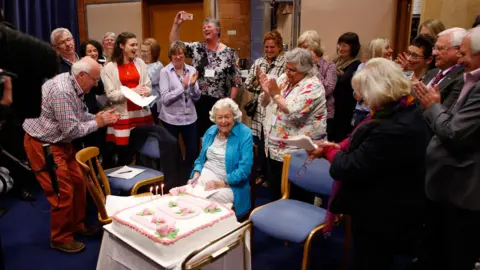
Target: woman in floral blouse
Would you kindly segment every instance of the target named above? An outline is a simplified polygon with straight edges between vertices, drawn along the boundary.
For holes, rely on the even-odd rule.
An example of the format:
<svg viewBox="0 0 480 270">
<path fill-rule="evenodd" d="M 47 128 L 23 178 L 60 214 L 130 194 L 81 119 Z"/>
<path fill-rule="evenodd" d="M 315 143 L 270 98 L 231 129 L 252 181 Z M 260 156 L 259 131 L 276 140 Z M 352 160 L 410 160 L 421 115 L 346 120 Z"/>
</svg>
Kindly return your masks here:
<svg viewBox="0 0 480 270">
<path fill-rule="evenodd" d="M 264 92 L 260 95 L 261 105 L 267 108 L 264 122 L 265 148 L 267 156 L 267 180 L 274 200 L 279 199 L 281 195 L 281 176 L 284 154 L 299 150 L 295 146 L 286 145 L 282 140 L 299 135 L 310 136 L 314 140 L 319 140 L 324 138 L 326 131 L 327 112 L 324 86 L 317 77 L 318 70 L 308 50 L 297 48 L 285 54 L 286 72 L 277 79 L 270 79 L 259 69 L 259 76 Z M 301 198 L 313 202 L 313 196 L 309 198 Z"/>
<path fill-rule="evenodd" d="M 212 124 L 209 119 L 209 111 L 218 100 L 227 97 L 235 100 L 238 92 L 238 88 L 242 83 L 241 75 L 236 63 L 238 58 L 234 50 L 219 41 L 221 33 L 220 22 L 214 18 L 206 18 L 203 23 L 204 42 L 198 42 L 184 43 L 186 47 L 186 57 L 192 58 L 192 65 L 199 73 L 198 82 L 202 95 L 196 104 L 196 109 L 198 114 L 197 127 L 198 134 L 204 134 Z M 174 42 L 179 40 L 179 30 L 180 26 L 185 21 L 181 18 L 184 11 L 180 11 L 175 17 L 170 36 L 170 42 Z"/>
</svg>

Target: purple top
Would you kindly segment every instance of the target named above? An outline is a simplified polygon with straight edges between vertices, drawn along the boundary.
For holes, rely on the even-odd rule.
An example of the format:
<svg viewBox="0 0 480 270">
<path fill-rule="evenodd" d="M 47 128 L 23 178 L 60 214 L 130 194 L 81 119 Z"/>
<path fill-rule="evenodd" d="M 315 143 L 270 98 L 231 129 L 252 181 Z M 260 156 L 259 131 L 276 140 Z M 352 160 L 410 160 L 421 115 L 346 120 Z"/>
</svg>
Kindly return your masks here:
<svg viewBox="0 0 480 270">
<path fill-rule="evenodd" d="M 197 116 L 194 104 L 194 102 L 200 98 L 201 92 L 198 85 L 198 80 L 193 87 L 187 85 L 187 88 L 183 88 L 181 81 L 187 75 L 191 78 L 196 71 L 194 67 L 184 64 L 184 68 L 182 76 L 178 76 L 172 63 L 163 68 L 160 73 L 160 92 L 163 106 L 161 108 L 159 112 L 159 119 L 171 125 L 188 125 L 193 123 L 197 120 Z"/>
</svg>

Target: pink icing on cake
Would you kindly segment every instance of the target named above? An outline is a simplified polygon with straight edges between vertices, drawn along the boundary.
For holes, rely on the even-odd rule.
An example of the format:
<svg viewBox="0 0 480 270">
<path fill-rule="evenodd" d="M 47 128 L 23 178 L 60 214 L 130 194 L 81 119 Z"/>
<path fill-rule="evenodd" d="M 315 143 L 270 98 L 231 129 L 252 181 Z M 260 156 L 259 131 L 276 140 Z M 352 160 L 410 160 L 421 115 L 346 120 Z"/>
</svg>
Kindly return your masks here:
<svg viewBox="0 0 480 270">
<path fill-rule="evenodd" d="M 208 223 L 206 223 L 196 228 L 189 231 L 184 232 L 180 235 L 173 239 L 164 238 L 160 238 L 151 234 L 147 231 L 137 226 L 131 222 L 126 220 L 121 219 L 116 215 L 119 213 L 139 206 L 145 204 L 145 202 L 143 202 L 127 208 L 116 212 L 113 217 L 115 221 L 122 225 L 130 228 L 142 234 L 147 237 L 151 240 L 158 243 L 165 245 L 170 245 L 183 238 L 187 237 L 192 234 L 196 232 L 211 226 L 220 221 L 231 217 L 235 213 L 230 209 L 226 208 L 222 206 L 222 211 L 226 211 L 227 214 L 220 217 Z M 196 197 L 193 195 L 189 195 L 189 197 Z M 181 199 L 186 198 L 185 196 Z M 134 221 L 136 220 L 131 219 Z M 151 224 L 153 223 L 148 222 Z"/>
<path fill-rule="evenodd" d="M 218 208 L 218 204 L 217 203 L 212 201 L 204 210 L 208 210 L 213 211 L 217 209 Z"/>
<path fill-rule="evenodd" d="M 156 228 L 156 232 L 162 237 L 166 237 L 171 233 L 175 231 L 175 220 L 167 220 L 169 221 L 165 223 L 160 225 Z"/>
<path fill-rule="evenodd" d="M 180 194 L 185 194 L 186 192 L 186 188 L 185 186 L 181 186 L 181 187 L 172 188 L 169 192 L 172 196 L 178 196 Z"/>
</svg>

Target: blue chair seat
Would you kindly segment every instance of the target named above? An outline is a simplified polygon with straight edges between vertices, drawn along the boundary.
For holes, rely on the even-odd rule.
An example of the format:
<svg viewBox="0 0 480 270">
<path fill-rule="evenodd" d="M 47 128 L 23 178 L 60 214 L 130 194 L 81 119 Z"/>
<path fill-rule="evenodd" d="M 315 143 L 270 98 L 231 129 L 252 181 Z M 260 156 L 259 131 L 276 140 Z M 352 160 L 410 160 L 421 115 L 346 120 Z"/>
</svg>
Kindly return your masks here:
<svg viewBox="0 0 480 270">
<path fill-rule="evenodd" d="M 255 227 L 273 237 L 282 240 L 294 243 L 303 243 L 314 228 L 324 223 L 327 211 L 325 209 L 299 201 L 286 199 L 288 200 L 280 200 L 267 205 L 256 211 L 252 214 L 251 219 Z"/>
<path fill-rule="evenodd" d="M 163 176 L 162 172 L 152 169 L 140 166 L 134 165 L 129 165 L 129 167 L 141 169 L 144 169 L 144 171 L 131 179 L 127 179 L 112 177 L 107 175 L 121 168 L 116 168 L 105 170 L 105 174 L 106 174 L 109 180 L 110 186 L 112 190 L 119 190 L 129 192 L 131 191 L 135 184 L 141 181 L 153 178 L 157 178 Z"/>
</svg>

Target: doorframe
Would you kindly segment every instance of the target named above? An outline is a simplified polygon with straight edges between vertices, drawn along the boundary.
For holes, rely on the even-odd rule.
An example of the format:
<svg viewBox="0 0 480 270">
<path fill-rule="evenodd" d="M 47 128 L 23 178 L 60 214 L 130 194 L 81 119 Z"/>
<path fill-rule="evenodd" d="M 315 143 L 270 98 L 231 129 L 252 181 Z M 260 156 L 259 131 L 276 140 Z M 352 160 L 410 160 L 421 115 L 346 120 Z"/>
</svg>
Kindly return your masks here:
<svg viewBox="0 0 480 270">
<path fill-rule="evenodd" d="M 413 0 L 396 0 L 396 18 L 395 22 L 393 46 L 394 46 L 394 55 L 397 55 L 401 53 L 406 51 L 410 43 L 411 24 L 412 16 L 413 8 L 412 10 Z"/>
</svg>

